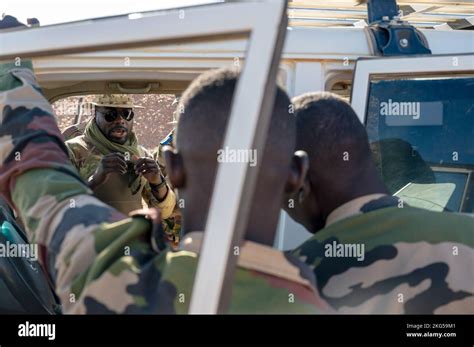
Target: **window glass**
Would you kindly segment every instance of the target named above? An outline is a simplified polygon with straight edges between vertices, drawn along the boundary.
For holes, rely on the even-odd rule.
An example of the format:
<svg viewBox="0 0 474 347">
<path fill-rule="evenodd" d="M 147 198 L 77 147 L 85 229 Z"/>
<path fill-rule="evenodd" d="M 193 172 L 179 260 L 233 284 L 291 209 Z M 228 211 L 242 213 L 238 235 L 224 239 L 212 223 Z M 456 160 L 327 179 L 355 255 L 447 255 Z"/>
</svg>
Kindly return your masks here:
<svg viewBox="0 0 474 347">
<path fill-rule="evenodd" d="M 370 81 L 366 126 L 375 162 L 385 183 L 392 194 L 402 197 L 408 204 L 418 207 L 443 211 L 461 211 L 472 212 L 472 203 L 471 198 L 473 194 L 472 173 L 474 169 L 474 76 L 463 76 L 461 77 L 431 77 L 387 79 L 374 79 Z"/>
</svg>

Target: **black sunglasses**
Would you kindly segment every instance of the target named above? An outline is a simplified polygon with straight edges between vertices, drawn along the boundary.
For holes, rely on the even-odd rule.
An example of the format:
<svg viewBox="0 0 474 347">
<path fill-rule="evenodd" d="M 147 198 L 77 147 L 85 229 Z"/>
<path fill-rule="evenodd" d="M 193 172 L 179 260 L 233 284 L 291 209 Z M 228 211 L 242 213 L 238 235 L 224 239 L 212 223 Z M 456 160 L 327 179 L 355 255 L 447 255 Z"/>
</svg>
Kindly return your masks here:
<svg viewBox="0 0 474 347">
<path fill-rule="evenodd" d="M 123 119 L 127 121 L 131 121 L 134 117 L 134 112 L 130 109 L 112 109 L 105 112 L 96 111 L 99 113 L 103 114 L 104 118 L 107 122 L 111 122 L 115 121 L 118 117 L 120 115 Z"/>
</svg>

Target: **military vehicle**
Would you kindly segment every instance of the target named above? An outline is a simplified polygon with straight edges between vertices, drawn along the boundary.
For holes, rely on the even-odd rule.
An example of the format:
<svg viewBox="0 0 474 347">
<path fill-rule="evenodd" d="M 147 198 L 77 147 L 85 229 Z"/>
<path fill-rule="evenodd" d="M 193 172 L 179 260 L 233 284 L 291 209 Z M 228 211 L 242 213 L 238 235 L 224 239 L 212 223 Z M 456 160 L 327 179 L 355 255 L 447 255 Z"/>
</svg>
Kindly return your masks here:
<svg viewBox="0 0 474 347">
<path fill-rule="evenodd" d="M 225 142 L 230 148 L 261 148 L 267 127 L 272 83 L 276 78 L 292 96 L 311 91 L 325 90 L 335 92 L 348 99 L 367 128 L 374 152 L 374 158 L 386 183 L 393 193 L 409 204 L 433 210 L 472 213 L 474 205 L 474 4 L 470 1 L 429 1 L 381 0 L 357 1 L 353 0 L 321 1 L 316 0 L 268 1 L 257 2 L 213 1 L 205 5 L 97 19 L 0 33 L 0 59 L 32 58 L 37 78 L 47 98 L 52 102 L 68 96 L 109 93 L 152 94 L 181 94 L 194 77 L 206 70 L 231 65 L 243 65 L 243 73 L 237 89 Z M 230 257 L 232 245 L 241 239 L 256 173 L 243 164 L 231 167 L 220 165 L 216 181 L 190 309 L 191 313 L 218 313 L 235 265 L 235 257 Z M 311 235 L 282 212 L 275 247 L 281 249 L 292 249 Z M 212 266 L 214 272 L 205 271 Z"/>
</svg>

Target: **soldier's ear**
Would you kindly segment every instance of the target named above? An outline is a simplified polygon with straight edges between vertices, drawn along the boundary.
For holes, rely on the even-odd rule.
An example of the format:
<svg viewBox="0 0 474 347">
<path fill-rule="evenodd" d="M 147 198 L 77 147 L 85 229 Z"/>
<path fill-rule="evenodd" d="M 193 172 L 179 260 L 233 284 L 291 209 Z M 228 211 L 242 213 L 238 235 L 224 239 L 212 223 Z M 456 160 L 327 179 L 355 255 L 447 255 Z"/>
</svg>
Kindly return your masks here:
<svg viewBox="0 0 474 347">
<path fill-rule="evenodd" d="M 163 146 L 163 156 L 165 160 L 168 177 L 171 183 L 174 188 L 184 188 L 186 180 L 186 174 L 182 158 L 180 153 L 175 149 L 169 146 Z"/>
<path fill-rule="evenodd" d="M 290 171 L 285 187 L 285 194 L 290 195 L 300 191 L 303 187 L 306 180 L 309 167 L 309 162 L 308 157 L 306 152 L 300 150 L 294 153 L 291 163 Z"/>
</svg>

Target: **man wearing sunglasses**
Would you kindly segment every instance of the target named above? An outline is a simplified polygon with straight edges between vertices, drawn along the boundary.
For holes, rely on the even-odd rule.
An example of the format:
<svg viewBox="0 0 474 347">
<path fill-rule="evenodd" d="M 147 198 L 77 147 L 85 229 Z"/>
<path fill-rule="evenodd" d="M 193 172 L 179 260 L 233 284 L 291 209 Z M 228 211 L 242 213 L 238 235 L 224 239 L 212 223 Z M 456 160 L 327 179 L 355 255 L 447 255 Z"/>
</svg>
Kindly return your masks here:
<svg viewBox="0 0 474 347">
<path fill-rule="evenodd" d="M 71 161 L 97 197 L 121 212 L 126 214 L 144 207 L 143 201 L 150 207 L 156 207 L 160 209 L 164 219 L 171 217 L 176 201 L 175 195 L 166 182 L 157 161 L 139 144 L 133 128 L 134 109 L 141 107 L 135 106 L 130 96 L 113 94 L 96 96 L 92 103 L 95 109 L 95 114 L 85 127 L 84 134 L 67 141 L 66 143 Z"/>
</svg>

